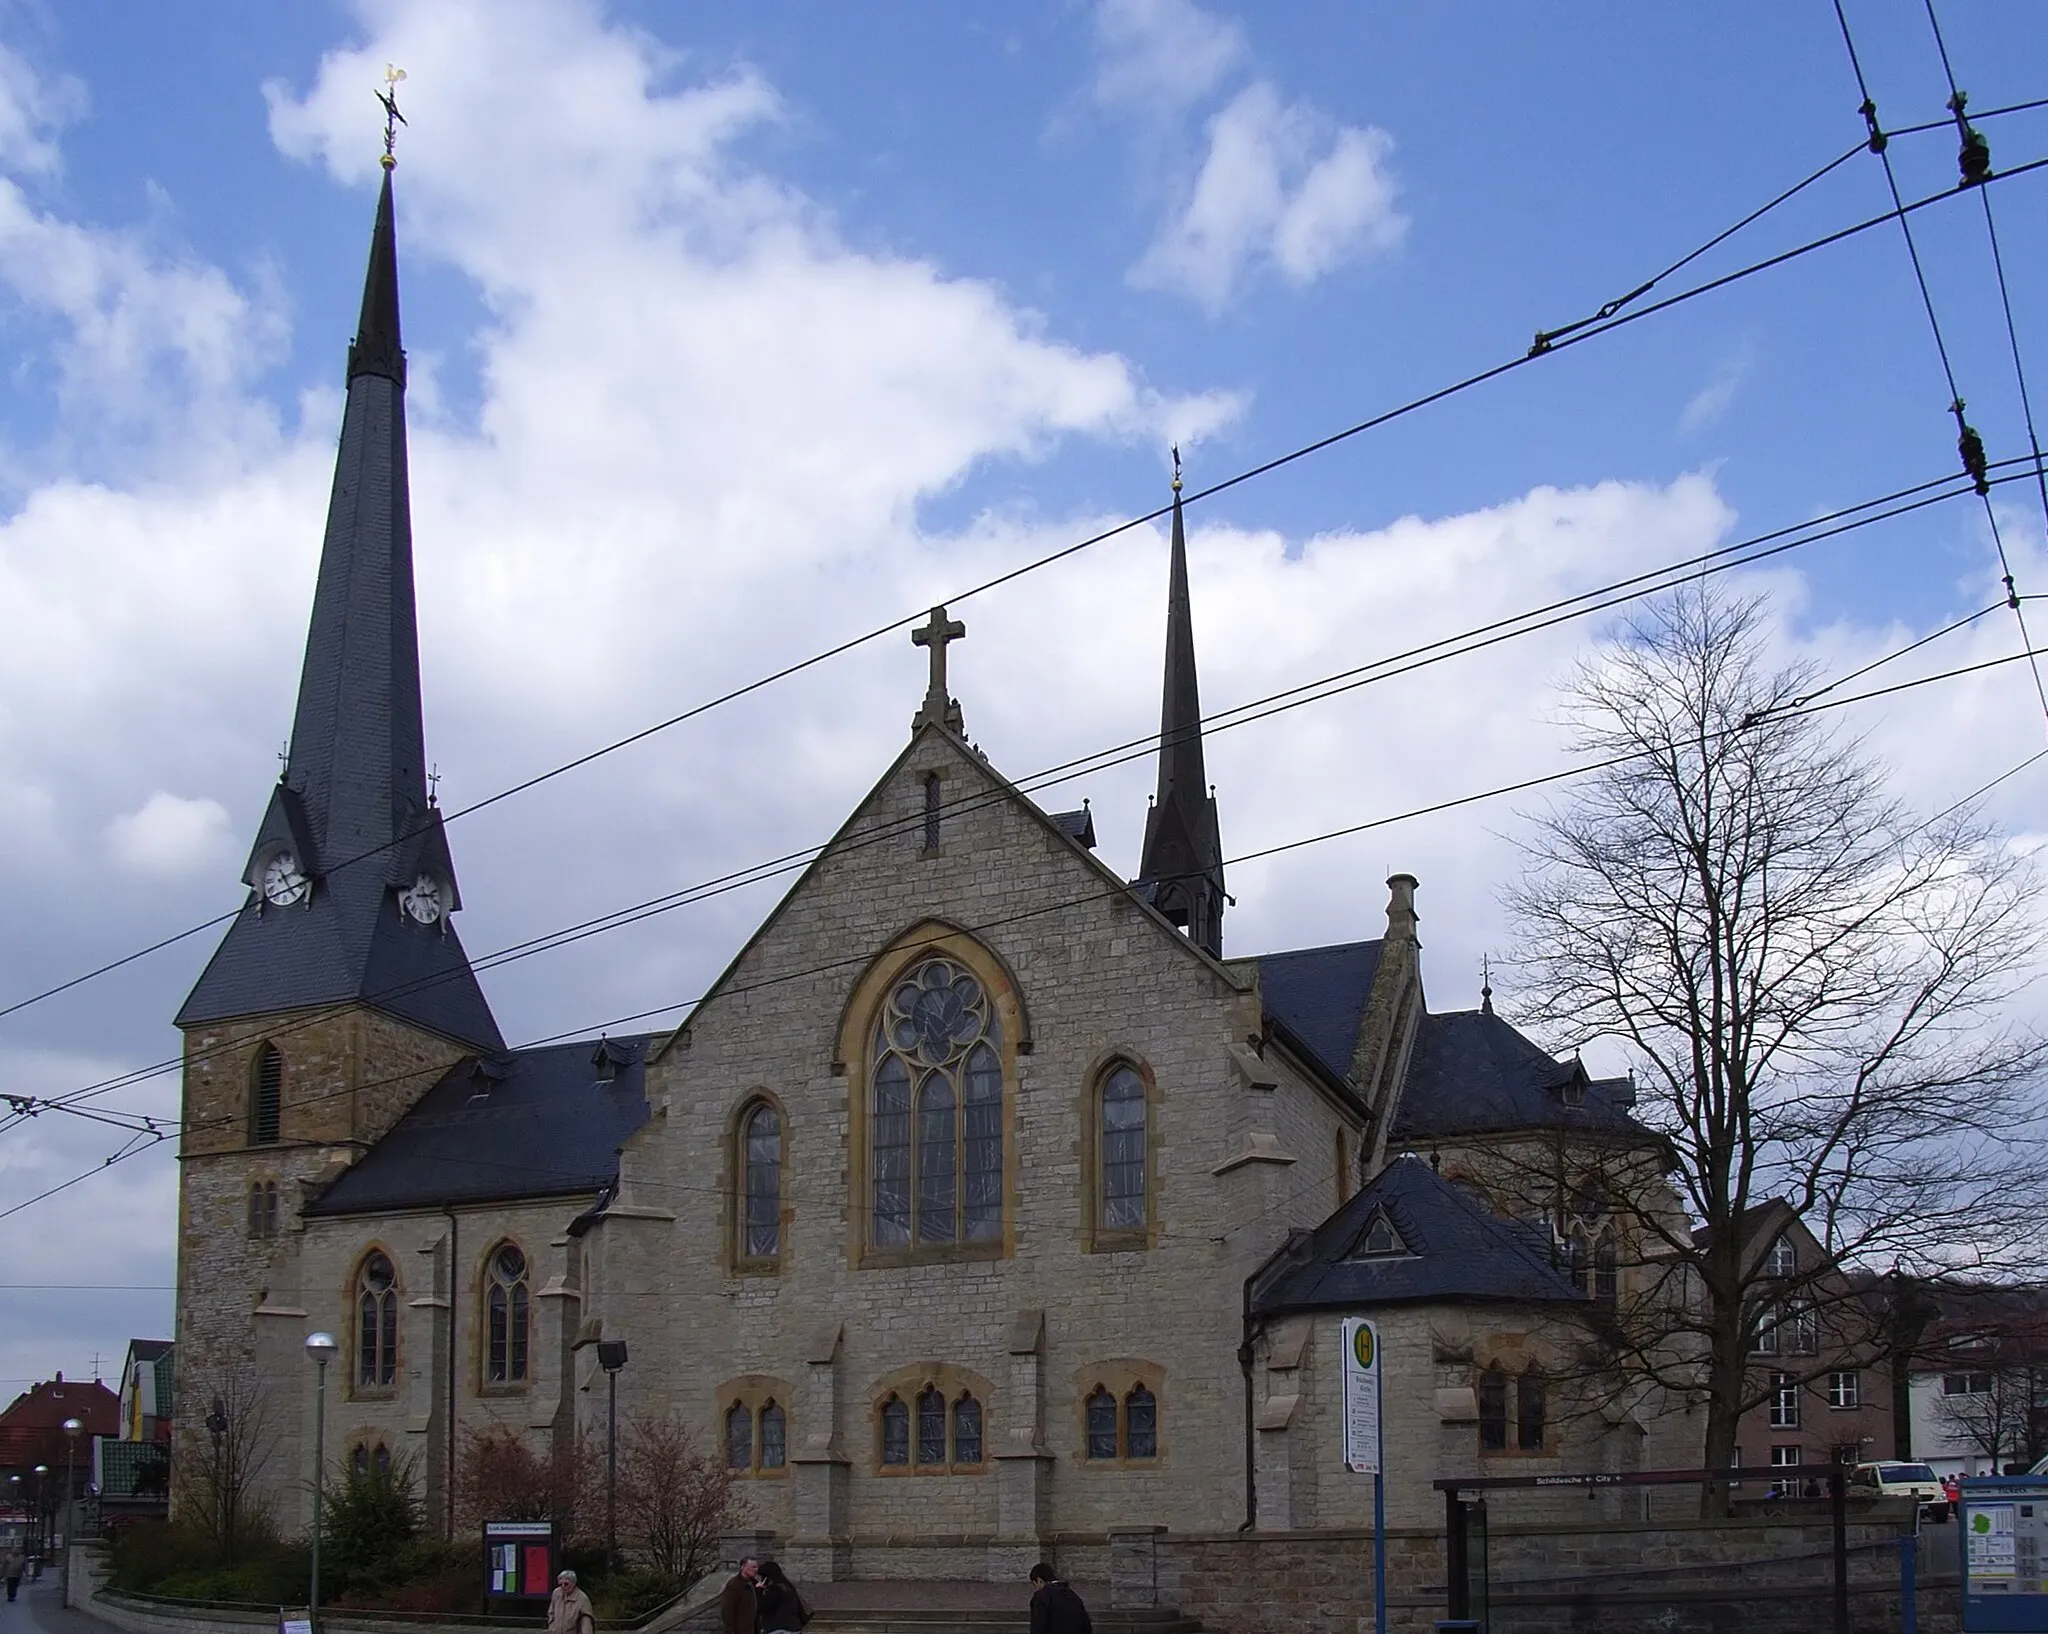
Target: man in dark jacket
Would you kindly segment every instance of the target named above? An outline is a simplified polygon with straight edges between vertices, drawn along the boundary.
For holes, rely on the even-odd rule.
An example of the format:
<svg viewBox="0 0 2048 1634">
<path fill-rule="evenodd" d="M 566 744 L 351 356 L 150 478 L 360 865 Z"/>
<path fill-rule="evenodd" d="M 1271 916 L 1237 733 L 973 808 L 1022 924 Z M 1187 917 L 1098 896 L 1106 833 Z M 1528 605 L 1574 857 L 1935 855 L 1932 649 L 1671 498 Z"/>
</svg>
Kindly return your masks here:
<svg viewBox="0 0 2048 1634">
<path fill-rule="evenodd" d="M 721 1634 L 758 1634 L 759 1586 L 759 1563 L 753 1556 L 741 1558 L 736 1573 L 726 1584 L 721 1592 L 719 1605 Z"/>
<path fill-rule="evenodd" d="M 1030 1634 L 1093 1634 L 1091 1618 L 1081 1597 L 1068 1583 L 1059 1578 L 1050 1564 L 1041 1562 L 1032 1569 L 1030 1579 L 1034 1590 L 1030 1603 Z"/>
</svg>

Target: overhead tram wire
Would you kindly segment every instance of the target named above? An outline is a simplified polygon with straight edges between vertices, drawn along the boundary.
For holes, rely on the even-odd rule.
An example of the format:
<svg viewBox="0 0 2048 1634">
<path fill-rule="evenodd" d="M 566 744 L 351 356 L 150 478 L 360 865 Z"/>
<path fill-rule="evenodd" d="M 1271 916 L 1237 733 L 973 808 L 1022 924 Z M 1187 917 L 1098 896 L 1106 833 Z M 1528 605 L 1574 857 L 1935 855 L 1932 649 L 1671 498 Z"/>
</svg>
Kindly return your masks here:
<svg viewBox="0 0 2048 1634">
<path fill-rule="evenodd" d="M 1350 439 L 1506 375 L 1536 360 L 1614 331 L 1951 198 L 1947 189 L 1627 312 L 1620 310 L 1675 271 L 1842 163 L 1839 158 L 1619 300 L 1607 303 L 1606 313 L 1543 332 L 1528 351 L 1182 496 L 1183 505 L 1195 504 L 1324 451 Z M 926 614 L 923 607 L 849 638 L 442 815 L 447 823 L 471 815 L 902 629 Z M 1170 514 L 1171 505 L 1160 506 L 941 599 L 941 605 L 956 606 Z M 237 907 L 45 989 L 0 1006 L 1 1020 L 230 920 L 244 909 Z M 328 872 L 370 861 L 399 843 L 400 838 L 336 862 Z M 2048 159 L 2039 159 L 1998 173 L 1991 181 L 2005 181 L 2048 167 Z M 1982 120 L 2048 105 L 2046 98 L 1982 112 Z M 1943 120 L 1894 132 L 1904 136 L 1944 127 Z"/>
<path fill-rule="evenodd" d="M 1513 794 L 1527 792 L 1642 759 L 1646 752 L 1638 751 L 1575 766 L 1242 853 L 1225 861 L 1226 868 Z M 1844 707 L 2003 666 L 2033 655 L 2023 653 L 2004 656 L 1772 715 L 1773 720 Z M 515 1049 L 534 1049 L 693 1008 L 709 995 L 701 994 L 691 999 L 623 1015 L 527 1041 Z M 1104 889 L 987 921 L 969 930 L 980 933 L 1098 901 L 1129 898 L 1129 883 L 1118 881 Z M 863 964 L 871 955 L 861 954 L 723 989 L 728 994 L 748 992 Z M 170 1118 L 152 1120 L 152 1144 L 163 1142 L 174 1128 L 193 1133 L 240 1123 L 239 1114 L 193 1124 Z M 416 1078 L 420 1073 L 407 1071 L 294 1104 L 306 1105 Z M 2048 755 L 2045 749 L 2007 771 L 1958 804 L 1967 803 Z M 94 1173 L 96 1168 L 1 1213 L 0 1219 Z M 1714 736 L 1717 740 L 1753 729 L 1758 722 L 1749 720 Z M 38 1110 L 71 1111 L 64 1100 L 45 1101 Z M 107 1161 L 119 1161 L 147 1147 L 138 1143 Z M 1925 644 L 1922 640 L 1890 656 L 1896 657 Z M 153 1076 L 178 1065 L 174 1062 L 156 1070 Z M 1866 664 L 1860 674 L 1878 666 Z"/>
<path fill-rule="evenodd" d="M 1843 0 L 1833 0 L 1834 11 L 1862 100 L 1859 112 L 1868 129 L 1867 149 L 1880 160 L 1951 399 L 1950 410 L 1958 430 L 1958 452 L 1965 469 L 1974 476 L 1997 553 L 2008 599 L 2025 649 L 2032 651 L 2032 640 L 1988 485 L 1981 478 L 1985 463 L 1982 438 L 1965 417 L 1965 404 L 1936 311 L 1919 251 L 1890 156 L 1888 134 L 1883 131 L 1846 16 Z M 1992 178 L 1988 146 L 1970 130 L 1963 113 L 1961 95 L 1950 72 L 1951 108 L 1965 141 L 1959 160 L 1962 176 L 1960 189 L 1981 188 Z M 2048 689 L 2038 660 L 2030 660 L 2031 673 L 2044 721 L 2048 725 Z M 1945 47 L 1940 48 L 1945 70 L 1948 66 Z M 2048 487 L 2043 487 L 2044 507 L 2048 507 Z M 2033 447 L 2037 464 L 2040 452 L 2037 440 Z M 1934 29 L 1940 46 L 1938 23 Z"/>
<path fill-rule="evenodd" d="M 1652 751 L 1637 751 L 1571 767 L 1246 852 L 1223 862 L 1231 867 L 1517 793 L 1525 793 L 1646 758 Z M 2041 654 L 2021 653 L 2002 656 L 1863 693 L 1812 704 L 1798 713 L 1818 713 L 1981 672 Z M 1128 885 L 1120 885 L 1003 916 L 964 929 L 975 935 L 1101 901 L 1130 900 Z M 692 1008 L 703 1002 L 708 993 L 690 999 L 529 1041 L 517 1049 L 533 1049 Z M 2 1221 L 168 1139 L 161 1131 L 150 1144 L 131 1144 L 94 1167 L 0 1211 Z M 745 993 L 864 965 L 873 956 L 859 954 L 721 989 L 726 994 Z M 2047 748 L 2028 757 L 1948 809 L 1954 810 L 2047 756 Z M 407 1072 L 296 1103 L 308 1105 L 415 1077 Z M 187 1135 L 240 1123 L 239 1115 L 180 1126 Z M 723 1193 L 726 1188 L 648 1181 L 655 1188 Z M 1715 742 L 1751 729 L 1746 723 L 1712 735 Z"/>
<path fill-rule="evenodd" d="M 2043 513 L 2044 528 L 2048 528 L 2048 467 L 2044 467 L 2042 449 L 2036 428 L 2021 347 L 2019 343 L 2007 276 L 1990 196 L 1981 186 L 1977 191 L 1982 208 L 2001 306 Z M 1973 134 L 1966 115 L 1967 97 L 1957 81 L 1933 1 L 1924 0 L 1928 20 L 1951 94 L 1949 105 L 1966 149 Z"/>
<path fill-rule="evenodd" d="M 1968 493 L 1965 487 L 1930 494 L 1926 491 L 1964 480 L 1953 474 L 1789 528 L 1772 531 L 1692 557 L 1388 658 L 1217 712 L 1203 723 L 1204 730 L 1221 731 L 1309 704 L 1650 595 L 1690 578 L 1728 570 Z M 472 961 L 471 970 L 491 970 L 803 868 L 825 848 L 815 844 L 495 950 Z M 1025 792 L 1104 770 L 1152 753 L 1161 735 L 1151 733 L 1021 778 L 1013 786 Z M 143 1082 L 232 1049 L 224 1044 L 139 1068 L 42 1103 L 40 1109 L 59 1108 Z M 923 812 L 839 840 L 842 852 L 888 842 L 923 826 Z M 941 809 L 957 817 L 1007 796 L 1001 789 L 956 798 Z M 338 1007 L 323 1007 L 272 1034 L 281 1038 L 330 1018 Z M 386 1001 L 420 991 L 445 978 L 429 976 L 371 996 Z M 1858 516 L 1903 495 L 1921 496 L 1894 508 Z M 1840 517 L 1857 518 L 1802 538 L 1796 535 Z M 1 1133 L 29 1114 L 18 1109 L 16 1116 L 0 1124 Z M 2024 480 L 2020 473 L 2000 476 L 1999 481 Z"/>
</svg>

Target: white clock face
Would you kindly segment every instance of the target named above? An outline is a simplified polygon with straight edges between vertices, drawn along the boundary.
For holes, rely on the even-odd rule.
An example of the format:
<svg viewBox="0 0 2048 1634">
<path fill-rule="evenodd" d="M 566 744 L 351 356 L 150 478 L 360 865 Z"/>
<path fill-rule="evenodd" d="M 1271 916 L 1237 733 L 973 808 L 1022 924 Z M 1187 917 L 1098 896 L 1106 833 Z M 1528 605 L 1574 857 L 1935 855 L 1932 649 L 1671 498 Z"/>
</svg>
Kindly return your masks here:
<svg viewBox="0 0 2048 1634">
<path fill-rule="evenodd" d="M 399 895 L 401 907 L 415 921 L 424 925 L 438 922 L 444 911 L 441 884 L 430 875 L 423 873 Z"/>
<path fill-rule="evenodd" d="M 261 873 L 260 888 L 265 901 L 276 906 L 289 906 L 303 900 L 310 891 L 311 883 L 300 868 L 295 856 L 287 851 L 276 855 L 266 862 Z"/>
</svg>

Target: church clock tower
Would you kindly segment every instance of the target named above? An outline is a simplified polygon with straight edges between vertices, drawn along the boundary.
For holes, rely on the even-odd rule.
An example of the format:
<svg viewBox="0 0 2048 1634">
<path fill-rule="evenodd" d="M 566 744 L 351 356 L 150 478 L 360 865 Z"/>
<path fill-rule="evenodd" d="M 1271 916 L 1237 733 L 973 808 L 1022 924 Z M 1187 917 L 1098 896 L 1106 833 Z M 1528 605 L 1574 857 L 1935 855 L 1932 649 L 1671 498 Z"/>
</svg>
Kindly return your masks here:
<svg viewBox="0 0 2048 1634">
<path fill-rule="evenodd" d="M 308 1191 L 357 1159 L 457 1060 L 505 1047 L 450 918 L 461 905 L 449 847 L 426 781 L 414 590 L 391 158 L 386 157 L 357 335 L 349 349 L 345 411 L 289 749 L 242 875 L 250 894 L 176 1018 L 185 1038 L 178 1309 L 180 1389 L 199 1405 L 188 1421 L 196 1426 L 214 1394 L 206 1376 L 301 1334 L 260 1334 L 264 1312 L 296 1315 L 295 1220 Z"/>
</svg>

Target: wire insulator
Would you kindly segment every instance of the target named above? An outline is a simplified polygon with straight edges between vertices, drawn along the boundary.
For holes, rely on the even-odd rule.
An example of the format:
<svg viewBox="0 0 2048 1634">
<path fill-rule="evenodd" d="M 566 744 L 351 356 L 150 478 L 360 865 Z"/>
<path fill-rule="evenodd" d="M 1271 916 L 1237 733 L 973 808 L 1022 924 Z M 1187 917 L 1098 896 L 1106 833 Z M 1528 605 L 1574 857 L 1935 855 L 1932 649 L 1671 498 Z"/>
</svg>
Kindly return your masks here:
<svg viewBox="0 0 2048 1634">
<path fill-rule="evenodd" d="M 1958 156 L 1960 187 L 1980 186 L 1992 176 L 1989 142 L 1966 118 L 1967 93 L 1957 88 L 1947 104 L 1954 117 L 1961 141 Z"/>
<path fill-rule="evenodd" d="M 1877 107 L 1873 100 L 1866 98 L 1858 110 L 1865 122 L 1868 133 L 1867 148 L 1872 154 L 1883 154 L 1888 144 L 1888 138 L 1879 125 L 1877 119 Z"/>
</svg>

